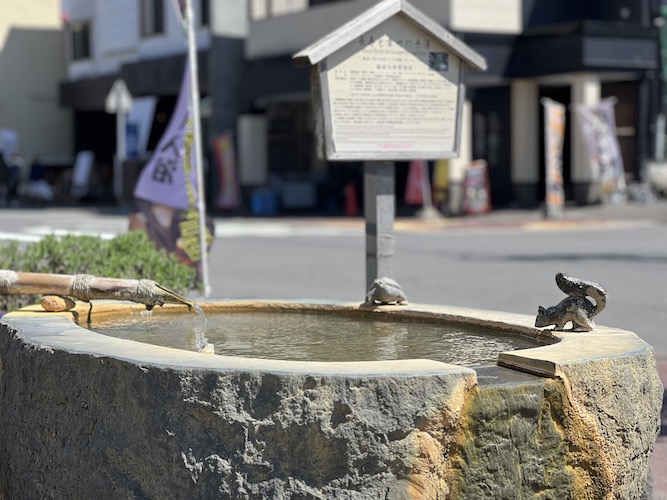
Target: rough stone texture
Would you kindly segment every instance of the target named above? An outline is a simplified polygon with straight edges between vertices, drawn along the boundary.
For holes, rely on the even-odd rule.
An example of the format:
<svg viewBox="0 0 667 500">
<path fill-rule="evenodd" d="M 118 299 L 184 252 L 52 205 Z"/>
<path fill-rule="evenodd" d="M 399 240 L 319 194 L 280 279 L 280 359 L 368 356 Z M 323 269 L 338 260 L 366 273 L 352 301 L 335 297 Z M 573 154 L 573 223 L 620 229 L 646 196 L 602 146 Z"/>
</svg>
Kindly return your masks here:
<svg viewBox="0 0 667 500">
<path fill-rule="evenodd" d="M 567 462 L 568 447 L 560 411 L 562 402 L 558 388 L 559 381 L 534 377 L 528 377 L 512 384 L 481 386 L 472 406 L 466 425 L 470 439 L 462 447 L 461 456 L 464 479 L 461 486 L 461 498 L 471 499 L 556 499 L 579 498 L 574 495 L 573 475 Z"/>
<path fill-rule="evenodd" d="M 639 499 L 647 484 L 650 455 L 659 428 L 654 416 L 660 412 L 663 385 L 652 376 L 656 372 L 654 359 L 649 349 L 631 356 L 606 359 L 562 367 L 563 375 L 557 378 L 516 378 L 512 383 L 481 384 L 472 400 L 471 411 L 463 421 L 469 439 L 462 446 L 460 455 L 462 466 L 461 498 L 471 499 L 619 499 Z"/>
<path fill-rule="evenodd" d="M 45 295 L 40 300 L 40 304 L 45 311 L 54 312 L 60 312 L 73 309 L 76 305 L 74 301 L 66 297 L 51 295 Z"/>
<path fill-rule="evenodd" d="M 594 333 L 564 333 L 559 344 L 500 354 L 501 363 L 548 377 L 538 377 L 503 368 L 466 369 L 427 360 L 366 363 L 305 363 L 211 356 L 113 339 L 71 326 L 67 313 L 10 313 L 0 323 L 0 499 L 29 498 L 219 498 L 486 499 L 639 499 L 647 479 L 650 455 L 658 429 L 662 392 L 652 349 L 631 332 L 602 328 Z M 422 306 L 388 309 L 391 314 L 442 315 L 507 330 L 531 331 L 532 318 Z"/>
<path fill-rule="evenodd" d="M 308 376 L 301 374 L 276 374 L 241 371 L 218 372 L 144 366 L 116 359 L 78 354 L 26 345 L 3 326 L 0 344 L 1 373 L 0 384 L 0 490 L 5 498 L 95 498 L 106 491 L 106 498 L 170 498 L 176 495 L 183 498 L 403 498 L 423 494 L 426 498 L 445 497 L 457 471 L 450 463 L 450 449 L 456 437 L 466 393 L 476 384 L 473 370 L 427 376 L 399 377 Z"/>
<path fill-rule="evenodd" d="M 649 463 L 655 441 L 659 431 L 663 392 L 652 348 L 630 332 L 600 326 L 595 332 L 583 332 L 561 333 L 562 341 L 546 350 L 532 349 L 500 354 L 499 361 L 504 365 L 553 377 L 559 381 L 562 402 L 560 416 L 569 451 L 566 457 L 574 479 L 574 498 L 597 500 L 602 499 L 639 499 L 648 482 Z"/>
<path fill-rule="evenodd" d="M 652 349 L 647 347 L 631 355 L 591 360 L 586 363 L 574 363 L 560 367 L 560 377 L 564 383 L 566 405 L 564 409 L 566 434 L 573 444 L 569 459 L 578 479 L 576 485 L 577 498 L 604 499 L 627 499 L 640 497 L 647 483 L 650 459 L 654 444 L 660 429 L 660 416 L 662 405 L 663 387 L 658 375 L 655 358 Z"/>
</svg>

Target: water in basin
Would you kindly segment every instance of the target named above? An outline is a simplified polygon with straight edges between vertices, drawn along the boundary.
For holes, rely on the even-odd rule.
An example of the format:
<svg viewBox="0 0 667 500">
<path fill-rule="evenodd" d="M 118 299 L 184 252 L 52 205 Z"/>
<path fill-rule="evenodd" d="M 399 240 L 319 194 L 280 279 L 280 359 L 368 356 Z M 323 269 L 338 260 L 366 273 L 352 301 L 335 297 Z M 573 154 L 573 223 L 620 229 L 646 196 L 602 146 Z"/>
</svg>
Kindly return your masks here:
<svg viewBox="0 0 667 500">
<path fill-rule="evenodd" d="M 241 312 L 207 313 L 205 320 L 201 315 L 157 314 L 136 313 L 110 319 L 94 320 L 89 327 L 93 331 L 115 337 L 169 347 L 196 351 L 202 344 L 202 328 L 205 328 L 205 340 L 214 345 L 215 354 L 273 359 L 311 361 L 367 361 L 423 358 L 466 366 L 473 366 L 495 363 L 499 352 L 534 347 L 542 344 L 531 338 L 482 328 L 442 322 L 395 318 L 387 319 L 365 316 L 281 311 L 277 312 Z"/>
</svg>

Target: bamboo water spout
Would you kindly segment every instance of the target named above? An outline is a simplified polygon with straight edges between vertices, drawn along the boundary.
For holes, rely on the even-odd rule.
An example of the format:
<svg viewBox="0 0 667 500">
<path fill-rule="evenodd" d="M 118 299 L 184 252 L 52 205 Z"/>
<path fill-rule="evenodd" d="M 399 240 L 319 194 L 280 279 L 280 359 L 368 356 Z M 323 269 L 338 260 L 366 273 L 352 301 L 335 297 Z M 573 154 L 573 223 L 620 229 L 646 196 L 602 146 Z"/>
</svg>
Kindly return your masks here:
<svg viewBox="0 0 667 500">
<path fill-rule="evenodd" d="M 16 272 L 9 270 L 0 270 L 0 294 L 6 295 L 17 294 L 31 294 L 54 295 L 65 297 L 71 297 L 87 302 L 97 299 L 126 300 L 144 304 L 149 311 L 155 306 L 170 303 L 186 305 L 190 310 L 194 304 L 183 297 L 152 280 L 146 279 L 142 280 L 99 277 L 84 274 L 72 275 L 65 275 L 42 273 Z"/>
</svg>

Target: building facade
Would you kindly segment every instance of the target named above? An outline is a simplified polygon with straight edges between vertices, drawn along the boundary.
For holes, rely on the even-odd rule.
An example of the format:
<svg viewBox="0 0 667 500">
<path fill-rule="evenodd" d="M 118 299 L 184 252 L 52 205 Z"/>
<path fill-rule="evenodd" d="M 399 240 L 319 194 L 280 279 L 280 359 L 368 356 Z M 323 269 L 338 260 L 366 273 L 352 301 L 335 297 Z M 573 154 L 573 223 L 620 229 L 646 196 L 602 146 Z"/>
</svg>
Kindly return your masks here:
<svg viewBox="0 0 667 500">
<path fill-rule="evenodd" d="M 412 4 L 452 32 L 487 59 L 488 72 L 468 74 L 460 159 L 448 161 L 451 210 L 459 211 L 461 186 L 467 163 L 478 158 L 487 161 L 493 206 L 536 206 L 544 196 L 544 144 L 540 99 L 547 96 L 572 108 L 576 103 L 593 104 L 608 96 L 616 97 L 617 131 L 628 181 L 642 180 L 644 165 L 655 149 L 655 124 L 662 109 L 658 23 L 660 10 L 656 0 L 475 0 L 412 0 Z M 270 186 L 279 191 L 285 208 L 321 209 L 339 206 L 344 185 L 360 183 L 361 169 L 357 163 L 327 163 L 316 154 L 308 68 L 294 66 L 292 55 L 368 8 L 373 2 L 366 0 L 193 0 L 196 19 L 205 152 L 213 165 L 210 140 L 228 131 L 234 134 L 241 185 L 246 192 Z M 96 157 L 111 161 L 115 147 L 114 117 L 104 112 L 104 100 L 114 80 L 122 77 L 134 98 L 153 98 L 154 106 L 145 127 L 145 150 L 151 152 L 167 122 L 180 85 L 186 49 L 181 28 L 171 2 L 163 0 L 68 0 L 68 73 L 60 88 L 61 104 L 74 112 L 74 149 L 94 150 Z M 595 203 L 601 198 L 576 121 L 569 112 L 563 160 L 566 198 L 579 203 Z M 214 208 L 218 177 L 214 166 L 207 173 L 210 205 Z M 397 165 L 397 194 L 400 205 L 408 167 Z"/>
<path fill-rule="evenodd" d="M 2 5 L 0 21 L 0 131 L 9 131 L 10 143 L 7 147 L 14 150 L 28 162 L 34 156 L 39 156 L 42 162 L 53 164 L 63 164 L 71 161 L 72 149 L 72 121 L 69 111 L 61 107 L 59 102 L 58 85 L 66 76 L 66 65 L 63 57 L 64 43 L 60 8 L 57 2 L 50 0 L 38 0 L 27 2 L 20 0 L 5 0 Z"/>
</svg>

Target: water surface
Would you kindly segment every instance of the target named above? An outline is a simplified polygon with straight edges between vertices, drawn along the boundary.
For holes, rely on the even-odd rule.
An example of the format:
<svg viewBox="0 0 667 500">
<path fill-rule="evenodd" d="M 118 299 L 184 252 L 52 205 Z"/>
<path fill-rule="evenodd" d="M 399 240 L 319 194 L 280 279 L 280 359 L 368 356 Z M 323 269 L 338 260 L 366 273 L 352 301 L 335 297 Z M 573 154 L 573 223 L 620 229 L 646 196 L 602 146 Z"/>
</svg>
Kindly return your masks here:
<svg viewBox="0 0 667 500">
<path fill-rule="evenodd" d="M 364 316 L 280 311 L 282 312 L 243 312 L 209 313 L 202 320 L 202 315 L 158 314 L 135 313 L 102 321 L 94 321 L 89 329 L 111 336 L 169 347 L 190 350 L 200 350 L 202 342 L 213 344 L 216 354 L 272 359 L 318 361 L 367 361 L 423 358 L 466 366 L 474 366 L 495 363 L 499 352 L 534 347 L 542 344 L 531 338 L 499 332 L 489 329 L 475 328 L 442 322 L 399 319 L 380 319 Z"/>
</svg>

